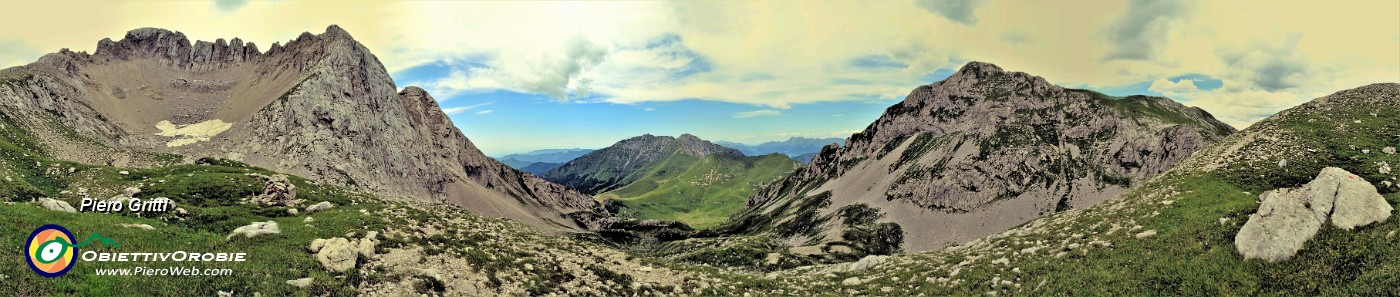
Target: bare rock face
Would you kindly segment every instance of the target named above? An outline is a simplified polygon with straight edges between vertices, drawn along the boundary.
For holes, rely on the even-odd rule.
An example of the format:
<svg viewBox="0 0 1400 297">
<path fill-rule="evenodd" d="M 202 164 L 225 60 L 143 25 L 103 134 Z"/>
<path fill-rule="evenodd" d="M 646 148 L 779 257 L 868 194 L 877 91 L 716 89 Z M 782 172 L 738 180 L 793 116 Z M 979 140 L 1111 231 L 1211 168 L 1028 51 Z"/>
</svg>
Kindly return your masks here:
<svg viewBox="0 0 1400 297">
<path fill-rule="evenodd" d="M 1289 259 L 1322 228 L 1325 222 L 1330 218 L 1334 226 L 1347 230 L 1385 220 L 1389 217 L 1392 208 L 1369 182 L 1339 168 L 1327 167 L 1313 181 L 1299 188 L 1283 188 L 1261 194 L 1262 203 L 1256 213 L 1252 214 L 1235 238 L 1236 249 L 1247 259 L 1262 259 L 1269 262 L 1277 262 Z"/>
<path fill-rule="evenodd" d="M 1235 243 L 1238 251 L 1247 258 L 1255 258 L 1273 262 L 1281 261 L 1290 258 L 1310 239 L 1320 230 L 1325 216 L 1320 218 L 1318 214 L 1330 211 L 1330 204 L 1319 205 L 1311 204 L 1313 197 L 1308 189 L 1280 189 L 1263 194 L 1264 202 L 1236 236 Z"/>
<path fill-rule="evenodd" d="M 0 70 L 0 113 L 36 128 L 36 137 L 47 147 L 54 147 L 53 158 L 90 163 L 135 166 L 161 165 L 160 160 L 135 151 L 149 151 L 180 154 L 195 159 L 209 157 L 230 159 L 331 184 L 353 187 L 391 198 L 456 204 L 488 216 L 512 218 L 546 230 L 579 229 L 589 224 L 574 219 L 603 217 L 601 206 L 588 196 L 515 170 L 484 155 L 457 129 L 431 96 L 417 86 L 398 89 L 378 59 L 340 27 L 332 25 L 322 34 L 305 33 L 284 44 L 275 43 L 265 51 L 240 39 L 191 42 L 180 32 L 151 28 L 133 29 L 120 40 L 103 39 L 94 54 L 66 50 L 44 56 L 37 63 Z M 83 138 L 62 137 L 70 128 Z"/>
<path fill-rule="evenodd" d="M 1355 228 L 1386 220 L 1390 217 L 1393 207 L 1381 196 L 1373 185 L 1359 177 L 1338 168 L 1330 167 L 1323 170 L 1322 175 L 1329 175 L 1338 181 L 1335 194 L 1336 198 L 1330 218 L 1334 226 L 1347 230 L 1351 230 Z"/>
<path fill-rule="evenodd" d="M 1092 91 L 1062 88 L 1030 74 L 1005 71 L 991 63 L 971 62 L 945 80 L 914 89 L 905 100 L 888 108 L 883 115 L 863 131 L 851 136 L 844 146 L 829 145 L 813 158 L 809 166 L 770 186 L 748 200 L 748 211 L 771 218 L 780 223 L 805 211 L 782 206 L 830 191 L 830 203 L 816 214 L 838 216 L 837 210 L 850 205 L 865 204 L 885 212 L 884 220 L 903 226 L 908 251 L 936 249 L 999 232 L 1046 214 L 1092 205 L 1173 167 L 1179 161 L 1236 130 L 1198 108 L 1188 107 L 1167 98 L 1142 96 L 1112 97 Z M 840 232 L 818 232 L 823 242 L 841 241 Z M 817 229 L 831 229 L 833 222 Z"/>
<path fill-rule="evenodd" d="M 742 157 L 743 153 L 738 150 L 718 145 L 689 134 L 683 134 L 678 137 L 658 136 L 648 134 L 619 141 L 611 146 L 590 153 L 570 161 L 556 168 L 544 173 L 543 178 L 579 190 L 587 194 L 596 194 L 606 192 L 628 184 L 634 180 L 628 180 L 632 173 L 654 162 L 661 161 L 677 152 L 696 157 L 703 157 L 711 155 L 720 155 Z"/>
</svg>

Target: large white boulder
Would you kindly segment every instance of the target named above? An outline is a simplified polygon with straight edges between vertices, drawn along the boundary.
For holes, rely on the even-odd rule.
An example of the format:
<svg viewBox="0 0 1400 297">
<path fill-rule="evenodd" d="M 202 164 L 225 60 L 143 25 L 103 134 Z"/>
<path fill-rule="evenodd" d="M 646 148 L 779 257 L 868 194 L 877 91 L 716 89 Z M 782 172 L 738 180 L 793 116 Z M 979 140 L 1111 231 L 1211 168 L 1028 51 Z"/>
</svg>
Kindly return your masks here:
<svg viewBox="0 0 1400 297">
<path fill-rule="evenodd" d="M 64 201 L 50 198 L 40 198 L 38 201 L 39 206 L 49 210 L 65 212 L 71 213 L 75 213 L 78 211 L 68 203 Z"/>
<path fill-rule="evenodd" d="M 1351 230 L 1355 228 L 1388 219 L 1392 212 L 1393 208 L 1378 192 L 1372 184 L 1359 177 L 1337 168 L 1328 168 L 1323 171 L 1324 175 L 1330 174 L 1335 176 L 1338 181 L 1333 211 L 1330 218 L 1333 225 L 1346 230 Z"/>
<path fill-rule="evenodd" d="M 1329 167 L 1322 170 L 1314 180 L 1299 188 L 1281 188 L 1261 194 L 1262 202 L 1256 213 L 1252 214 L 1235 238 L 1236 249 L 1247 259 L 1261 259 L 1271 262 L 1279 262 L 1290 258 L 1330 220 L 1334 226 L 1347 230 L 1385 220 L 1389 217 L 1393 209 L 1377 192 L 1375 187 L 1363 179 L 1340 168 Z"/>
<path fill-rule="evenodd" d="M 1310 239 L 1317 234 L 1322 224 L 1316 212 L 1321 211 L 1319 205 L 1310 203 L 1309 189 L 1279 189 L 1262 194 L 1264 201 L 1235 237 L 1236 249 L 1247 259 L 1252 258 L 1275 262 L 1290 258 Z"/>
</svg>

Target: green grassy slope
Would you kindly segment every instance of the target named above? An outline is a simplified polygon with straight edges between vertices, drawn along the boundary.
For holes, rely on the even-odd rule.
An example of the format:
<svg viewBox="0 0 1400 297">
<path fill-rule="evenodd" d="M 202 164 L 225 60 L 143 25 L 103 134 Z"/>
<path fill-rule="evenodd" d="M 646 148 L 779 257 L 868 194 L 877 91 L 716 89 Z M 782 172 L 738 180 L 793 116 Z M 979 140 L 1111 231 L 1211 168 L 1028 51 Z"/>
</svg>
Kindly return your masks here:
<svg viewBox="0 0 1400 297">
<path fill-rule="evenodd" d="M 261 207 L 237 202 L 261 191 L 264 181 L 247 173 L 273 174 L 266 170 L 227 160 L 208 160 L 205 165 L 178 165 L 141 169 L 82 164 L 50 159 L 25 128 L 0 116 L 0 198 L 0 250 L 0 296 L 214 296 L 219 290 L 241 296 L 353 296 L 367 289 L 404 288 L 385 295 L 563 295 L 633 296 L 675 292 L 702 295 L 737 295 L 763 289 L 773 294 L 779 283 L 756 276 L 681 263 L 636 257 L 608 248 L 554 234 L 539 233 L 511 220 L 486 218 L 449 205 L 418 205 L 387 201 L 348 189 L 322 185 L 291 175 L 304 205 L 326 201 L 338 205 L 326 211 L 290 215 L 285 207 Z M 94 233 L 113 239 L 119 248 L 96 243 L 80 248 L 79 252 L 247 252 L 247 262 L 115 262 L 77 261 L 67 274 L 50 280 L 29 271 L 23 251 L 28 233 L 46 224 L 62 224 L 81 242 Z M 185 215 L 170 213 L 143 216 L 121 213 L 67 213 L 43 209 L 30 202 L 37 198 L 54 198 L 78 205 L 77 189 L 86 187 L 91 197 L 105 199 L 132 185 L 142 188 L 137 198 L 167 197 L 189 213 Z M 378 231 L 382 242 L 376 247 L 377 261 L 360 257 L 355 268 L 346 273 L 327 272 L 306 248 L 313 239 L 365 234 Z M 390 251 L 418 250 L 408 264 L 454 272 L 453 277 L 482 276 L 481 291 L 468 290 L 416 274 L 416 268 L 382 266 Z M 139 266 L 153 268 L 231 269 L 231 276 L 98 276 L 97 269 L 132 269 Z M 282 233 L 251 238 L 224 238 L 234 229 L 252 222 L 277 221 Z M 298 289 L 285 281 L 312 277 L 312 286 Z M 122 227 L 121 224 L 148 224 L 155 230 Z M 449 259 L 462 259 L 452 267 L 435 267 Z M 752 165 L 763 166 L 772 160 L 755 158 Z"/>
<path fill-rule="evenodd" d="M 313 202 L 328 201 L 342 206 L 314 214 L 316 227 L 301 227 L 304 216 L 290 216 L 284 207 L 259 208 L 237 204 L 238 200 L 261 192 L 263 181 L 246 173 L 272 174 L 265 170 L 243 166 L 183 165 L 146 169 L 118 168 L 51 161 L 39 155 L 15 150 L 13 143 L 0 140 L 0 154 L 9 157 L 3 168 L 7 175 L 24 175 L 5 185 L 5 203 L 0 205 L 0 214 L 7 222 L 0 225 L 0 246 L 10 252 L 0 253 L 0 274 L 6 277 L 0 284 L 0 291 L 28 295 L 70 294 L 112 296 L 135 295 L 211 295 L 220 290 L 290 296 L 295 291 L 283 281 L 307 277 L 317 278 L 318 285 L 307 293 L 351 294 L 359 276 L 347 278 L 330 275 L 304 250 L 311 239 L 336 237 L 352 231 L 380 230 L 386 222 L 360 214 L 359 209 L 376 210 L 385 206 L 378 203 L 354 203 L 367 201 L 342 189 L 317 185 L 296 177 L 291 180 L 300 187 L 299 198 Z M 250 256 L 246 263 L 150 262 L 146 263 L 89 262 L 79 261 L 67 275 L 54 279 L 46 279 L 29 271 L 22 252 L 27 235 L 35 228 L 48 224 L 58 224 L 68 228 L 80 242 L 94 232 L 113 239 L 121 248 L 116 248 L 95 244 L 84 247 L 79 251 L 120 252 L 245 252 Z M 81 198 L 72 193 L 79 188 L 87 188 L 95 199 L 109 198 L 125 187 L 143 185 L 138 198 L 168 197 L 190 214 L 182 221 L 172 212 L 144 217 L 126 213 L 66 213 L 46 210 L 25 202 L 41 196 L 64 200 L 77 207 Z M 180 277 L 118 276 L 95 276 L 95 270 L 103 268 L 129 268 L 148 265 L 153 269 L 174 266 L 204 269 L 230 268 L 234 276 L 184 276 Z M 246 239 L 225 240 L 225 236 L 234 229 L 252 222 L 270 220 L 279 222 L 283 234 Z M 43 172 L 51 164 L 60 164 L 65 173 L 54 175 Z M 118 224 L 149 224 L 156 230 L 124 228 Z M 65 174 L 68 167 L 74 167 L 74 174 Z"/>
<path fill-rule="evenodd" d="M 412 294 L 444 294 L 442 283 L 427 282 L 424 277 L 388 270 L 361 257 L 356 268 L 346 273 L 328 272 L 306 248 L 313 239 L 379 232 L 378 255 L 392 249 L 421 248 L 423 258 L 441 255 L 467 259 L 471 266 L 459 268 L 490 276 L 489 289 L 506 290 L 507 295 L 536 295 L 580 289 L 566 283 L 588 275 L 617 285 L 607 288 L 593 288 L 614 295 L 630 295 L 656 288 L 628 286 L 632 279 L 614 266 L 587 266 L 587 273 L 562 273 L 562 260 L 550 253 L 575 253 L 599 249 L 591 245 L 533 231 L 509 220 L 485 218 L 448 205 L 433 205 L 430 212 L 421 206 L 388 201 L 340 187 L 326 186 L 291 175 L 303 207 L 325 200 L 338 206 L 315 213 L 289 214 L 287 207 L 262 207 L 238 202 L 261 191 L 265 181 L 248 173 L 275 174 L 270 171 L 227 160 L 210 159 L 202 165 L 187 164 L 149 168 L 121 168 L 52 160 L 27 128 L 0 111 L 0 219 L 0 273 L 0 296 L 212 296 L 221 290 L 240 296 L 353 296 L 360 289 L 413 279 Z M 79 251 L 142 253 L 146 252 L 247 253 L 247 262 L 103 262 L 78 260 L 67 274 L 49 280 L 30 271 L 23 251 L 28 235 L 37 227 L 54 223 L 69 229 L 80 243 L 95 233 L 113 240 L 118 248 L 97 243 L 81 247 Z M 40 198 L 57 198 L 77 207 L 81 199 L 77 193 L 81 187 L 94 199 L 106 199 L 133 185 L 143 190 L 135 196 L 145 200 L 167 196 L 188 214 L 169 212 L 142 216 L 129 213 L 67 213 L 40 208 L 30 201 Z M 132 269 L 136 267 L 161 268 L 231 269 L 231 276 L 98 276 L 97 269 Z M 251 238 L 225 238 L 234 229 L 253 222 L 276 221 L 282 233 Z M 623 260 L 584 255 L 570 262 L 615 263 Z M 311 287 L 299 288 L 286 283 L 287 279 L 314 278 Z M 124 227 L 120 224 L 147 224 L 155 230 Z M 419 232 L 426 228 L 454 232 L 433 234 Z M 520 278 L 524 265 L 537 267 Z M 388 230 L 408 230 L 407 235 L 396 235 Z"/>
<path fill-rule="evenodd" d="M 789 173 L 800 164 L 780 154 L 738 158 L 714 155 L 698 158 L 681 153 L 675 153 L 665 159 L 632 174 L 635 181 L 623 187 L 599 196 L 620 201 L 626 206 L 619 215 L 638 218 L 680 221 L 696 228 L 706 228 L 716 226 L 741 209 L 746 199 L 767 184 Z"/>
</svg>

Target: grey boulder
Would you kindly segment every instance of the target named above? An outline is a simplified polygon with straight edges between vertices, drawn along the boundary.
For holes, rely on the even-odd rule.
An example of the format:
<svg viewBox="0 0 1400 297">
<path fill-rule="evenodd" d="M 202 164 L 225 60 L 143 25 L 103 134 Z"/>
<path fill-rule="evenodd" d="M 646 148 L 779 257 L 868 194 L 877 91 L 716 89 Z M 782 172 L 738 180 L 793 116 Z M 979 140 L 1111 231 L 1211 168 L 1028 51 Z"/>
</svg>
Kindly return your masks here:
<svg viewBox="0 0 1400 297">
<path fill-rule="evenodd" d="M 65 212 L 71 213 L 75 213 L 78 211 L 68 203 L 64 201 L 50 198 L 42 198 L 38 200 L 39 206 L 49 210 Z"/>
<path fill-rule="evenodd" d="M 1277 262 L 1289 259 L 1309 240 L 1314 237 L 1329 218 L 1334 226 L 1347 230 L 1388 219 L 1393 209 L 1369 182 L 1340 168 L 1329 167 L 1322 170 L 1314 180 L 1299 188 L 1281 188 L 1261 194 L 1262 204 L 1235 236 L 1236 249 L 1247 259 L 1262 259 L 1269 262 Z"/>
</svg>

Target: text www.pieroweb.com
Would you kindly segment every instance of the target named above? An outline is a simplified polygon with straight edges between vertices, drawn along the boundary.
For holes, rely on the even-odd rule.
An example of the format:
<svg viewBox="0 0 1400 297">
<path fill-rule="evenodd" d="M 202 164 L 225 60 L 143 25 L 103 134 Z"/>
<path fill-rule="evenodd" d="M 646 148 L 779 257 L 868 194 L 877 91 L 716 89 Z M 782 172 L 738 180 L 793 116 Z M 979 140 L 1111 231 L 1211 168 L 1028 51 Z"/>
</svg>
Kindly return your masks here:
<svg viewBox="0 0 1400 297">
<path fill-rule="evenodd" d="M 226 268 L 218 268 L 202 269 L 195 267 L 149 267 L 139 266 L 132 268 L 102 268 L 96 269 L 96 275 L 103 276 L 225 276 L 233 274 L 233 270 Z"/>
</svg>

